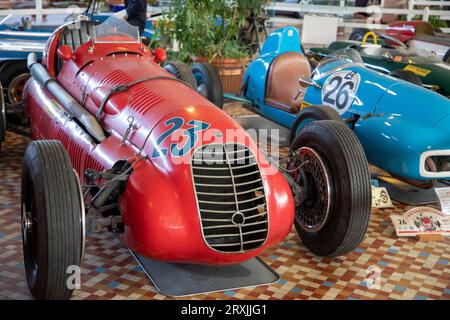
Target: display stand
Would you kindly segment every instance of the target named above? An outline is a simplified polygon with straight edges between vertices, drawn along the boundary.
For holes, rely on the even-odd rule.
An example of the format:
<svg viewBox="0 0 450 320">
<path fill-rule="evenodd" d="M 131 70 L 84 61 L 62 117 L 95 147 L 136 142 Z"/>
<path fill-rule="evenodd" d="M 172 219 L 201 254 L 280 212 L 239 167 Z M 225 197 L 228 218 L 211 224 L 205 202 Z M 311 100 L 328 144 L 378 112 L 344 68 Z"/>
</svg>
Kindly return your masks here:
<svg viewBox="0 0 450 320">
<path fill-rule="evenodd" d="M 179 297 L 197 294 L 205 294 L 213 292 L 231 290 L 246 287 L 251 287 L 270 284 L 279 280 L 279 276 L 273 269 L 257 257 L 237 265 L 219 266 L 221 267 L 198 265 L 170 263 L 153 260 L 142 256 L 137 253 L 129 250 L 141 266 L 147 276 L 161 294 L 174 297 Z"/>
<path fill-rule="evenodd" d="M 427 242 L 443 242 L 444 240 L 444 236 L 440 234 L 420 234 L 416 236 L 416 238 L 418 241 Z"/>
</svg>

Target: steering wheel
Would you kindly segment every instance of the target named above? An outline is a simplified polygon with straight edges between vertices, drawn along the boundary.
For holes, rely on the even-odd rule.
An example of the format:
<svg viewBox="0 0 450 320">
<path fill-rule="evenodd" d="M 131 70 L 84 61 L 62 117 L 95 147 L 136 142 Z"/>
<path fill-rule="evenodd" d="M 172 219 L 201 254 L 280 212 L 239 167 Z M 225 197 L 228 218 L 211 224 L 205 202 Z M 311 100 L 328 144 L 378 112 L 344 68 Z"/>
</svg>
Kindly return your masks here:
<svg viewBox="0 0 450 320">
<path fill-rule="evenodd" d="M 377 37 L 375 33 L 371 31 L 367 32 L 366 32 L 362 40 L 361 44 L 364 45 L 365 45 L 369 36 L 372 36 L 373 38 L 373 44 L 377 45 Z"/>
</svg>

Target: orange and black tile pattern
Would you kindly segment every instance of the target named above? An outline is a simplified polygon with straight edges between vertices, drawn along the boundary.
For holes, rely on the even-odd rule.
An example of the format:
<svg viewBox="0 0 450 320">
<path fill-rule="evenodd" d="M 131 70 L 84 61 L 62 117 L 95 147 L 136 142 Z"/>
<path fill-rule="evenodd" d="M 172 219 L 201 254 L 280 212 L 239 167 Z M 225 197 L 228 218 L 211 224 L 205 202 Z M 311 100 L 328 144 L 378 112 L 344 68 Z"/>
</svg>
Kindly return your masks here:
<svg viewBox="0 0 450 320">
<path fill-rule="evenodd" d="M 418 299 L 450 299 L 450 253 L 449 238 L 444 242 L 420 242 L 413 238 L 398 238 L 388 216 L 404 212 L 406 206 L 396 203 L 394 209 L 374 210 L 365 239 L 357 249 L 346 256 L 334 258 L 323 258 L 315 256 L 304 247 L 293 229 L 284 242 L 262 254 L 262 259 L 272 267 L 282 277 L 277 283 L 270 285 L 188 297 L 184 299 Z M 171 299 L 158 293 L 128 251 L 114 235 L 110 233 L 88 235 L 85 258 L 82 267 L 82 285 L 80 290 L 76 290 L 72 299 Z M 9 132 L 0 154 L 0 299 L 31 299 L 26 283 L 24 272 L 20 223 L 20 188 L 21 160 L 27 140 Z M 239 112 L 241 108 L 233 107 L 226 111 Z"/>
</svg>

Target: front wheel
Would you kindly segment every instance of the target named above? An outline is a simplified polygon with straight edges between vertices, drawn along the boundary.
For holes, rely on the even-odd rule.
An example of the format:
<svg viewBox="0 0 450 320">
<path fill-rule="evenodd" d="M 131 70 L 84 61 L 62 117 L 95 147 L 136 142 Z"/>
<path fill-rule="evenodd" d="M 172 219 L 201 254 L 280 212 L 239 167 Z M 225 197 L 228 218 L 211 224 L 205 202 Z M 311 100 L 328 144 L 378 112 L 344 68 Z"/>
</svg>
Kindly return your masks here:
<svg viewBox="0 0 450 320">
<path fill-rule="evenodd" d="M 27 283 L 32 294 L 35 299 L 69 299 L 76 285 L 76 277 L 72 278 L 81 263 L 84 237 L 84 207 L 78 180 L 66 151 L 60 141 L 46 140 L 30 142 L 24 156 L 22 174 L 22 231 L 24 260 Z"/>
<path fill-rule="evenodd" d="M 223 109 L 223 86 L 217 71 L 211 64 L 204 62 L 201 62 L 193 64 L 192 69 L 197 86 L 197 91 L 218 107 Z"/>
<path fill-rule="evenodd" d="M 302 191 L 300 197 L 296 196 L 295 227 L 300 238 L 306 246 L 314 253 L 321 256 L 336 256 L 346 254 L 354 250 L 364 238 L 370 218 L 371 206 L 371 192 L 370 177 L 367 160 L 360 142 L 352 131 L 342 122 L 329 120 L 309 123 L 303 128 L 294 140 L 290 150 L 296 154 L 289 166 L 292 177 Z"/>
</svg>

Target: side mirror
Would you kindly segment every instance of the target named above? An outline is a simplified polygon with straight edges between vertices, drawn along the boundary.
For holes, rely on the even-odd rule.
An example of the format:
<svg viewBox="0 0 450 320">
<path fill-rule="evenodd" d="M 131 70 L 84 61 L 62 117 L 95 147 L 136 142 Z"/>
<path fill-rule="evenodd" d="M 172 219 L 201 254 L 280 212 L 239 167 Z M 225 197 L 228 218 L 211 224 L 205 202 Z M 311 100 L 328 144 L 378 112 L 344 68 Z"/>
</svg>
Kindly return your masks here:
<svg viewBox="0 0 450 320">
<path fill-rule="evenodd" d="M 305 88 L 311 86 L 312 86 L 318 89 L 321 89 L 321 86 L 315 82 L 315 81 L 308 77 L 301 77 L 299 80 L 299 82 L 300 86 Z"/>
<path fill-rule="evenodd" d="M 57 51 L 58 58 L 64 61 L 67 61 L 73 58 L 73 53 L 71 48 L 67 45 L 63 45 L 59 47 Z"/>
<path fill-rule="evenodd" d="M 167 54 L 165 49 L 161 47 L 157 47 L 153 52 L 153 54 L 155 58 L 155 62 L 160 63 L 161 63 L 165 62 L 167 58 Z"/>
</svg>

